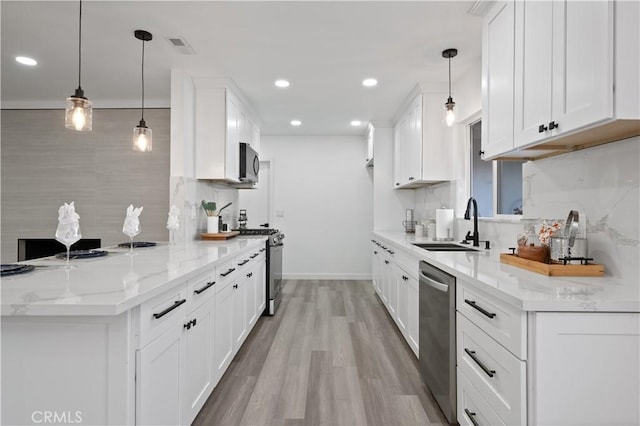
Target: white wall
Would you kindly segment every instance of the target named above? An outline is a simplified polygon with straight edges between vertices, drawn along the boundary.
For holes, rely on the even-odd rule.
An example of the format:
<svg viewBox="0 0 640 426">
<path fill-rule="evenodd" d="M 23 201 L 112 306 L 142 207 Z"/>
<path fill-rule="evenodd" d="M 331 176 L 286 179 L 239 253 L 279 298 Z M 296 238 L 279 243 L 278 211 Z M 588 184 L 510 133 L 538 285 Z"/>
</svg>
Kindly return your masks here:
<svg viewBox="0 0 640 426">
<path fill-rule="evenodd" d="M 276 216 L 274 226 L 286 234 L 283 267 L 284 278 L 305 279 L 368 279 L 371 275 L 371 262 L 368 248 L 373 224 L 372 213 L 372 176 L 363 163 L 367 154 L 364 137 L 340 136 L 262 136 L 261 141 L 261 157 L 272 159 L 273 183 Z"/>
</svg>

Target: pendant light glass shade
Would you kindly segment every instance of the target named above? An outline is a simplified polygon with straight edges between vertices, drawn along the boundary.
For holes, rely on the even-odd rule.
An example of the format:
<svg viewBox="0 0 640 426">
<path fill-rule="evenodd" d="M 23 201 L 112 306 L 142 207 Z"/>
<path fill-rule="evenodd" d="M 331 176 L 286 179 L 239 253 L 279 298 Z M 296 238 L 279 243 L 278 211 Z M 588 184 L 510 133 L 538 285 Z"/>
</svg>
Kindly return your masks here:
<svg viewBox="0 0 640 426">
<path fill-rule="evenodd" d="M 457 49 L 450 48 L 452 49 L 447 49 L 442 52 L 442 57 L 449 59 L 449 95 L 447 100 L 445 104 L 445 122 L 447 126 L 451 127 L 455 122 L 455 114 L 454 110 L 455 104 L 451 96 L 451 59 L 457 55 Z"/>
<path fill-rule="evenodd" d="M 65 127 L 71 129 L 78 131 L 92 131 L 92 102 L 86 98 L 78 95 L 78 90 L 76 94 L 66 99 Z"/>
<path fill-rule="evenodd" d="M 152 130 L 146 126 L 145 120 L 141 120 L 138 126 L 133 129 L 133 151 L 147 152 L 152 151 Z"/>
<path fill-rule="evenodd" d="M 87 99 L 84 95 L 84 91 L 81 87 L 81 44 L 82 22 L 82 0 L 80 0 L 79 5 L 78 59 L 78 86 L 75 91 L 75 93 L 66 99 L 65 123 L 65 127 L 77 131 L 92 131 L 92 102 Z"/>
<path fill-rule="evenodd" d="M 142 96 L 141 119 L 138 125 L 133 130 L 133 151 L 148 152 L 152 151 L 152 130 L 146 126 L 146 123 L 144 119 L 144 46 L 146 41 L 152 40 L 152 34 L 143 30 L 137 30 L 133 33 L 137 39 L 142 41 Z"/>
</svg>

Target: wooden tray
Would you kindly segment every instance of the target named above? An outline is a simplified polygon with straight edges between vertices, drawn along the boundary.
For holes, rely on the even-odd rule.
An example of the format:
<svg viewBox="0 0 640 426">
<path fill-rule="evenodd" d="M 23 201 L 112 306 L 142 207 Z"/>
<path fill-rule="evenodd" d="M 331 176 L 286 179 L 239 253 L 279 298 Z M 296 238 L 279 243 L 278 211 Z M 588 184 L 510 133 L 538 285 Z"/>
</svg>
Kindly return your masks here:
<svg viewBox="0 0 640 426">
<path fill-rule="evenodd" d="M 553 263 L 549 264 L 521 258 L 514 254 L 504 253 L 500 253 L 500 262 L 518 267 L 534 272 L 548 276 L 604 276 L 604 265 L 598 264 L 590 264 L 586 265 L 574 264 L 565 264 Z"/>
<path fill-rule="evenodd" d="M 201 239 L 204 240 L 224 240 L 229 239 L 235 237 L 239 235 L 239 231 L 229 231 L 231 232 L 217 233 L 201 233 Z"/>
</svg>

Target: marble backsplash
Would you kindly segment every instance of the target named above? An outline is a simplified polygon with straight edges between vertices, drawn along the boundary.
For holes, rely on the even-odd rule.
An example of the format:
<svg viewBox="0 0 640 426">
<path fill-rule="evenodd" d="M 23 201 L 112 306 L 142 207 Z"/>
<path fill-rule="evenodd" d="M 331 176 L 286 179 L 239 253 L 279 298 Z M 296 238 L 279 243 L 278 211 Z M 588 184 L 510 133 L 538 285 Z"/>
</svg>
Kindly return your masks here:
<svg viewBox="0 0 640 426">
<path fill-rule="evenodd" d="M 639 283 L 640 237 L 640 138 L 636 137 L 592 148 L 525 163 L 523 167 L 523 200 L 524 214 L 521 221 L 479 220 L 479 231 L 481 238 L 490 240 L 493 246 L 504 249 L 515 246 L 517 237 L 528 226 L 537 227 L 544 220 L 565 220 L 570 210 L 577 210 L 580 216 L 582 233 L 586 235 L 589 244 L 588 253 L 597 262 L 605 265 L 606 275 Z M 416 189 L 415 200 L 416 216 L 420 219 L 429 219 L 435 215 L 435 209 L 443 206 L 455 207 L 458 194 L 465 184 L 459 180 Z M 460 240 L 473 225 L 470 221 L 456 220 L 456 239 Z M 462 212 L 456 211 L 456 217 L 462 216 Z"/>
<path fill-rule="evenodd" d="M 190 241 L 200 239 L 200 234 L 206 231 L 206 215 L 201 206 L 201 200 L 215 201 L 219 209 L 229 202 L 233 204 L 222 211 L 223 222 L 229 224 L 231 228 L 237 228 L 238 206 L 238 190 L 221 184 L 184 177 L 170 177 L 170 203 L 177 206 L 181 210 L 180 223 L 180 228 L 175 235 L 176 242 Z"/>
</svg>

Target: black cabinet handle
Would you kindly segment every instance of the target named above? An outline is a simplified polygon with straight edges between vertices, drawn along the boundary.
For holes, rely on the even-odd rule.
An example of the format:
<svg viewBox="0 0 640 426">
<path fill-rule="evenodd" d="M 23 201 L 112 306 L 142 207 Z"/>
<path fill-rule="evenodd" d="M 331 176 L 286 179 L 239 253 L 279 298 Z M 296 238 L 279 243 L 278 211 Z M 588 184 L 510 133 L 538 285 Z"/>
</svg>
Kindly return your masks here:
<svg viewBox="0 0 640 426">
<path fill-rule="evenodd" d="M 251 273 L 253 272 L 246 274 L 247 279 L 248 278 L 252 277 L 253 274 Z"/>
<path fill-rule="evenodd" d="M 192 325 L 193 326 L 195 327 L 197 323 L 196 319 L 195 318 L 191 321 Z"/>
<path fill-rule="evenodd" d="M 231 268 L 229 269 L 224 273 L 219 274 L 224 277 L 225 277 L 231 273 L 231 272 L 235 271 L 235 268 Z"/>
<path fill-rule="evenodd" d="M 387 249 L 387 251 L 388 253 L 393 255 L 395 252 L 393 250 Z"/>
<path fill-rule="evenodd" d="M 385 260 L 385 264 L 389 264 L 390 262 L 387 260 Z"/>
<path fill-rule="evenodd" d="M 542 133 L 548 130 L 548 129 L 544 124 L 540 124 L 542 125 L 539 125 L 538 130 L 539 133 Z"/>
<path fill-rule="evenodd" d="M 472 412 L 465 408 L 464 410 L 469 419 L 473 424 L 475 426 L 479 426 L 478 422 L 475 419 L 476 413 L 474 412 Z"/>
<path fill-rule="evenodd" d="M 260 253 L 255 253 L 249 257 L 252 259 L 258 256 L 259 254 Z"/>
<path fill-rule="evenodd" d="M 238 289 L 238 285 L 236 284 L 234 284 L 233 287 L 234 289 Z"/>
<path fill-rule="evenodd" d="M 468 299 L 463 300 L 469 305 L 480 312 L 486 316 L 490 318 L 494 318 L 497 314 L 489 312 L 483 308 L 477 305 L 476 302 Z"/>
<path fill-rule="evenodd" d="M 549 130 L 552 130 L 559 127 L 557 123 L 555 121 L 551 121 L 548 126 Z"/>
<path fill-rule="evenodd" d="M 407 179 L 410 181 L 416 179 L 412 176 L 411 176 Z"/>
<path fill-rule="evenodd" d="M 398 186 L 401 184 L 397 182 L 396 181 L 395 185 Z"/>
<path fill-rule="evenodd" d="M 183 300 L 175 301 L 173 305 L 158 313 L 154 313 L 153 316 L 156 320 L 167 314 L 178 307 L 186 302 L 186 299 L 181 299 Z"/>
<path fill-rule="evenodd" d="M 211 287 L 215 284 L 215 281 L 210 281 L 212 282 L 209 282 L 203 287 L 199 289 L 194 290 L 195 295 L 196 294 L 200 294 L 205 291 Z"/>
<path fill-rule="evenodd" d="M 238 266 L 242 266 L 249 262 L 249 259 L 244 259 L 242 262 L 238 263 Z"/>
<path fill-rule="evenodd" d="M 476 352 L 465 348 L 464 350 L 481 369 L 490 377 L 494 377 L 494 376 L 496 372 L 495 370 L 489 370 L 475 355 Z"/>
<path fill-rule="evenodd" d="M 267 249 L 265 248 L 263 248 L 259 251 L 262 252 L 263 252 Z"/>
<path fill-rule="evenodd" d="M 191 328 L 191 323 L 190 321 L 186 323 L 182 326 L 188 330 Z"/>
<path fill-rule="evenodd" d="M 486 153 L 482 150 L 479 150 L 478 154 L 480 155 L 478 156 L 482 156 Z"/>
</svg>

